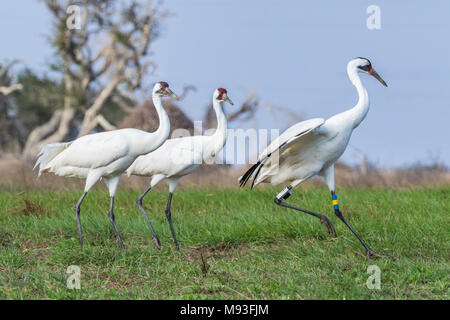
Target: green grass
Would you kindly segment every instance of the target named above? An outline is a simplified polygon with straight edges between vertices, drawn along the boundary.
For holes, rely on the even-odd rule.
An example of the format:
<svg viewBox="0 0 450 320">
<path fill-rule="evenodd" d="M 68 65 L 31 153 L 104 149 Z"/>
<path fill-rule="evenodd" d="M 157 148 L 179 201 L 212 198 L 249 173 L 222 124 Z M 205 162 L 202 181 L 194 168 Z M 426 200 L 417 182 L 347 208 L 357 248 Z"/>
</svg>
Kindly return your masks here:
<svg viewBox="0 0 450 320">
<path fill-rule="evenodd" d="M 120 191 L 116 198 L 116 220 L 127 247 L 126 251 L 121 250 L 106 214 L 109 200 L 106 191 L 92 191 L 83 204 L 81 216 L 86 246 L 80 249 L 73 207 L 81 192 L 28 191 L 18 192 L 0 191 L 0 299 L 133 299 L 137 298 L 156 299 L 440 299 L 449 299 L 450 223 L 449 187 L 410 190 L 348 189 L 338 190 L 342 212 L 373 249 L 390 258 L 370 259 L 365 257 L 363 247 L 344 225 L 334 216 L 328 191 L 324 189 L 296 189 L 289 202 L 329 215 L 339 236 L 332 239 L 318 220 L 305 214 L 275 206 L 273 199 L 280 189 L 266 188 L 255 190 L 216 190 L 211 189 L 176 191 L 173 201 L 173 218 L 181 249 L 180 253 L 175 250 L 164 212 L 167 192 L 152 192 L 143 201 L 163 245 L 160 250 L 156 249 L 149 230 L 135 203 L 139 191 Z M 81 290 L 69 290 L 66 286 L 66 268 L 77 264 L 81 269 Z M 366 285 L 368 265 L 376 264 L 381 269 L 381 290 L 369 290 Z"/>
</svg>

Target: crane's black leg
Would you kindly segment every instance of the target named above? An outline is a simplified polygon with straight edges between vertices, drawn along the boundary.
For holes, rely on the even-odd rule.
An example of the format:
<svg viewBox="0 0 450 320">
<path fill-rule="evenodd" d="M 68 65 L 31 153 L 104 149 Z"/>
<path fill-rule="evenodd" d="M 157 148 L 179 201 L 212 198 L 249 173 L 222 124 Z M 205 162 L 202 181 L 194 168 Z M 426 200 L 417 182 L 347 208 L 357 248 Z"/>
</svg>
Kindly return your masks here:
<svg viewBox="0 0 450 320">
<path fill-rule="evenodd" d="M 171 231 L 174 241 L 176 247 L 179 252 L 179 247 L 174 229 L 172 222 L 171 215 L 171 209 L 170 211 L 171 206 L 171 202 L 173 194 L 174 193 L 170 192 L 169 195 L 167 204 L 165 212 L 166 216 L 170 226 Z"/>
<path fill-rule="evenodd" d="M 327 217 L 323 215 L 307 210 L 293 206 L 284 202 L 283 201 L 288 199 L 292 193 L 292 186 L 287 186 L 282 192 L 277 195 L 274 200 L 277 205 L 303 212 L 313 216 L 319 218 L 322 223 L 326 226 L 328 232 L 336 237 L 337 235 L 335 230 L 333 226 Z"/>
<path fill-rule="evenodd" d="M 337 197 L 337 196 L 334 191 L 331 191 L 332 197 L 332 203 L 335 211 L 335 215 L 348 227 L 361 243 L 364 247 L 366 251 L 367 256 L 370 257 L 376 256 L 377 257 L 381 257 L 381 256 L 368 246 L 359 235 L 356 231 L 348 222 L 343 215 L 339 208 Z"/>
<path fill-rule="evenodd" d="M 140 210 L 142 213 L 143 214 L 148 226 L 152 233 L 154 241 L 155 241 L 157 247 L 160 248 L 161 244 L 159 239 L 142 205 L 142 201 L 145 195 L 151 190 L 151 186 L 149 186 L 144 192 L 144 193 L 139 196 L 136 201 Z"/>
<path fill-rule="evenodd" d="M 110 206 L 108 214 L 110 220 L 113 226 L 116 233 L 116 235 L 119 241 L 122 248 L 122 249 L 126 249 L 125 248 L 122 238 L 115 222 L 114 209 L 114 196 L 113 196 L 111 197 L 110 198 Z"/>
<path fill-rule="evenodd" d="M 76 215 L 78 231 L 79 237 L 80 245 L 83 246 L 83 240 L 82 229 L 80 219 L 80 210 L 81 204 L 87 194 L 87 192 L 84 192 L 74 207 L 74 210 Z"/>
</svg>

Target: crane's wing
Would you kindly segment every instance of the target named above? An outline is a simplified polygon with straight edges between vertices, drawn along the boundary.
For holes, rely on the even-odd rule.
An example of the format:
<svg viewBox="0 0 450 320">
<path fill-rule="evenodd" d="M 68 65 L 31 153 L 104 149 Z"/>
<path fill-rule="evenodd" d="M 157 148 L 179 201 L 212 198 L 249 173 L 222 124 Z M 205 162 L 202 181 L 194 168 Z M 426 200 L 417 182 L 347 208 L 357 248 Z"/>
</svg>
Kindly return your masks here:
<svg viewBox="0 0 450 320">
<path fill-rule="evenodd" d="M 245 186 L 249 179 L 254 176 L 251 188 L 253 188 L 256 179 L 261 169 L 275 151 L 280 155 L 287 150 L 291 148 L 296 144 L 310 135 L 318 133 L 318 128 L 324 124 L 325 120 L 321 118 L 316 118 L 304 121 L 303 121 L 292 126 L 286 130 L 278 137 L 259 155 L 257 163 L 250 168 L 238 179 L 241 187 Z"/>
<path fill-rule="evenodd" d="M 111 131 L 93 134 L 84 136 L 73 141 L 68 148 L 63 151 L 48 164 L 49 167 L 62 167 L 67 166 L 81 168 L 97 168 L 105 166 L 127 155 L 129 147 L 127 137 L 119 130 L 115 131 Z"/>
<path fill-rule="evenodd" d="M 151 176 L 157 174 L 163 174 L 167 177 L 174 175 L 184 175 L 194 170 L 201 165 L 203 159 L 202 144 L 203 136 L 193 136 L 165 140 L 163 145 L 154 151 L 145 155 L 139 156 L 127 170 L 126 172 L 128 176 L 132 175 Z"/>
</svg>

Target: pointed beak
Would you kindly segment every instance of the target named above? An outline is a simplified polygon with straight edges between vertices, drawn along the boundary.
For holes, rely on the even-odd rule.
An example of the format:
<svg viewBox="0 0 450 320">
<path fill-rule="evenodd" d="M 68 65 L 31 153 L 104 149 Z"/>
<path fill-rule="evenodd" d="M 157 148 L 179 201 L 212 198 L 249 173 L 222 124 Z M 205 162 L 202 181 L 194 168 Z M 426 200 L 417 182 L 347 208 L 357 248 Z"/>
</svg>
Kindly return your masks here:
<svg viewBox="0 0 450 320">
<path fill-rule="evenodd" d="M 386 83 L 380 76 L 373 68 L 371 68 L 368 73 L 377 79 L 380 83 L 386 87 L 387 87 L 387 84 Z"/>
<path fill-rule="evenodd" d="M 224 100 L 225 101 L 231 104 L 231 105 L 235 105 L 234 104 L 228 96 L 226 96 Z"/>
<path fill-rule="evenodd" d="M 180 99 L 171 89 L 167 88 L 165 90 L 167 95 L 169 95 L 175 99 L 176 100 L 180 100 Z"/>
</svg>

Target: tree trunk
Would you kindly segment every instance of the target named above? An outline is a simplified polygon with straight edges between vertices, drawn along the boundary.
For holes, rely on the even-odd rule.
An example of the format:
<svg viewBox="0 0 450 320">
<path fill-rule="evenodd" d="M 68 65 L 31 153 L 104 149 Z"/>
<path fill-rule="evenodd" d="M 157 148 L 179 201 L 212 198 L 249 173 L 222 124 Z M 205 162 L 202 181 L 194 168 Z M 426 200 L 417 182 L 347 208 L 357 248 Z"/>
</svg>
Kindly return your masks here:
<svg viewBox="0 0 450 320">
<path fill-rule="evenodd" d="M 46 144 L 63 141 L 69 131 L 71 122 L 75 114 L 75 112 L 72 106 L 72 102 L 73 98 L 71 97 L 72 85 L 72 80 L 70 76 L 66 74 L 64 78 L 66 94 L 64 98 L 64 109 L 55 111 L 50 120 L 46 123 L 34 129 L 29 135 L 22 154 L 25 158 L 34 158 Z"/>
<path fill-rule="evenodd" d="M 48 122 L 34 129 L 30 134 L 25 145 L 24 149 L 22 154 L 27 158 L 34 158 L 45 145 L 50 143 L 62 141 L 66 136 L 68 132 L 70 127 L 70 123 L 73 118 L 74 114 L 74 110 L 71 108 L 64 108 L 66 109 L 56 111 Z"/>
<path fill-rule="evenodd" d="M 99 123 L 98 113 L 108 99 L 110 98 L 121 81 L 121 77 L 117 77 L 111 81 L 101 92 L 95 101 L 89 109 L 85 113 L 81 128 L 78 137 L 85 135 L 91 132 Z"/>
</svg>

